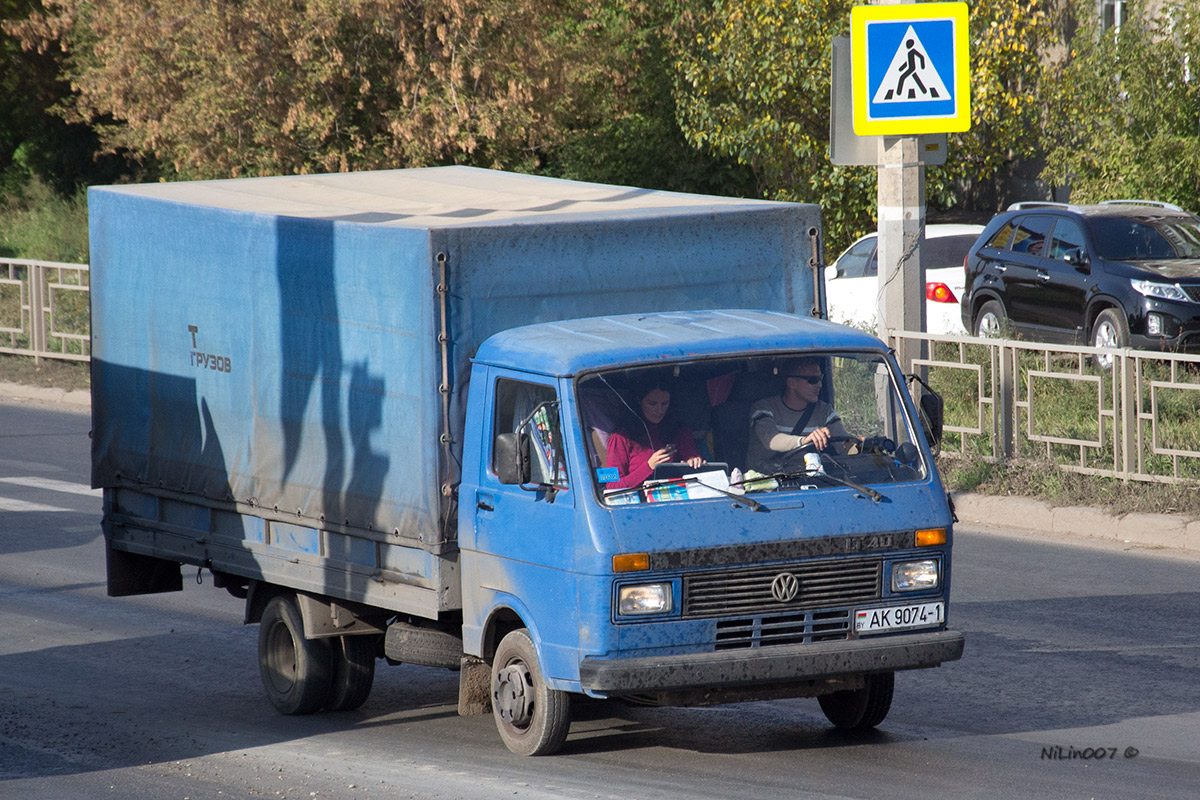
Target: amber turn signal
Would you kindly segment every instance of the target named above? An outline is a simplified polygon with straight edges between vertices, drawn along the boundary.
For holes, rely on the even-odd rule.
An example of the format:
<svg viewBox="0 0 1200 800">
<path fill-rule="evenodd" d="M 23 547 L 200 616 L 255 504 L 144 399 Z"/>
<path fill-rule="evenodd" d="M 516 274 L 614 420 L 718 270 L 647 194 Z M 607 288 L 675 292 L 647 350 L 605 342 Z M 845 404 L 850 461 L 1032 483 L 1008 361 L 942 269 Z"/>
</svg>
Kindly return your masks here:
<svg viewBox="0 0 1200 800">
<path fill-rule="evenodd" d="M 632 554 L 622 554 L 614 555 L 612 560 L 614 572 L 621 573 L 625 572 L 644 571 L 649 570 L 649 557 L 647 553 L 634 553 Z"/>
<path fill-rule="evenodd" d="M 915 538 L 916 545 L 920 547 L 926 546 L 941 545 L 945 544 L 947 540 L 946 528 L 935 528 L 933 529 L 920 529 L 916 531 Z"/>
</svg>

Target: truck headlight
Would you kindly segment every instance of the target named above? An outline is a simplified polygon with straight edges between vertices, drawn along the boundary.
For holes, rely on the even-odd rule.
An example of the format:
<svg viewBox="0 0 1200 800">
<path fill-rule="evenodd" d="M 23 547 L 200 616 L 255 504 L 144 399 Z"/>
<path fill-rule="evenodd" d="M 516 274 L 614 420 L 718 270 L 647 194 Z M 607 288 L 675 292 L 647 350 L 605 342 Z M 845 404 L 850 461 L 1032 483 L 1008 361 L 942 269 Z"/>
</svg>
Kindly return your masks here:
<svg viewBox="0 0 1200 800">
<path fill-rule="evenodd" d="M 618 593 L 618 615 L 653 615 L 669 613 L 672 609 L 672 595 L 671 582 L 620 586 Z"/>
<path fill-rule="evenodd" d="M 907 592 L 936 589 L 940 584 L 939 561 L 932 559 L 907 562 L 898 562 L 893 564 L 891 574 L 891 587 L 893 592 Z"/>
</svg>

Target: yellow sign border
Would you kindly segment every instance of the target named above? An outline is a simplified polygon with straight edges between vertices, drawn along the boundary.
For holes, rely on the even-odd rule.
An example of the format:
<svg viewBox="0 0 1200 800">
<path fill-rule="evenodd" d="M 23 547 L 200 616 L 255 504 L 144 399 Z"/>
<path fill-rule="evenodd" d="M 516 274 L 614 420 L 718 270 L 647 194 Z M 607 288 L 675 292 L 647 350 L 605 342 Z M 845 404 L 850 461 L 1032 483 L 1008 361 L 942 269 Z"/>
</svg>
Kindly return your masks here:
<svg viewBox="0 0 1200 800">
<path fill-rule="evenodd" d="M 970 98 L 968 8 L 966 2 L 937 2 L 915 4 L 854 6 L 851 11 L 851 65 L 853 130 L 858 135 L 911 135 L 967 131 L 970 127 Z M 887 21 L 924 21 L 931 19 L 950 19 L 954 26 L 954 79 L 955 113 L 947 117 L 869 120 L 866 55 L 866 26 L 868 22 Z"/>
</svg>

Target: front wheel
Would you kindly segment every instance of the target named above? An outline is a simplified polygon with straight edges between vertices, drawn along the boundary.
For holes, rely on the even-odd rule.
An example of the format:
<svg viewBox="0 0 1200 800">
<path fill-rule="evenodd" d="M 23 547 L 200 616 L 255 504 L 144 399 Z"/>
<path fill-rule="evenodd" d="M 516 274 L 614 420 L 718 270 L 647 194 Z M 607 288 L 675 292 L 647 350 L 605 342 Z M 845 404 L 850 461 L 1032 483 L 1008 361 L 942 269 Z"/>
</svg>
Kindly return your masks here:
<svg viewBox="0 0 1200 800">
<path fill-rule="evenodd" d="M 866 676 L 866 685 L 863 689 L 841 691 L 818 697 L 822 711 L 830 722 L 838 728 L 846 730 L 864 730 L 876 727 L 885 719 L 890 709 L 894 692 L 894 672 L 885 672 Z"/>
<path fill-rule="evenodd" d="M 537 661 L 535 648 L 527 629 L 519 629 L 506 635 L 498 646 L 492 666 L 492 698 L 493 714 L 500 736 L 509 750 L 516 754 L 529 756 L 548 755 L 557 751 L 566 739 L 570 724 L 570 696 L 565 692 L 552 689 L 546 684 Z"/>
<path fill-rule="evenodd" d="M 1127 322 L 1123 314 L 1114 309 L 1109 308 L 1101 312 L 1097 317 L 1093 325 L 1091 338 L 1093 347 L 1112 349 L 1125 348 L 1129 346 L 1129 334 Z M 1106 371 L 1112 368 L 1114 357 L 1108 353 L 1095 356 L 1096 365 Z"/>
<path fill-rule="evenodd" d="M 264 609 L 260 625 L 258 648 L 260 672 L 268 700 L 281 713 L 289 715 L 312 714 L 326 704 L 331 689 L 331 657 L 330 648 L 327 641 L 308 639 L 304 636 L 302 618 L 294 598 L 289 595 L 280 595 L 271 599 Z"/>
</svg>

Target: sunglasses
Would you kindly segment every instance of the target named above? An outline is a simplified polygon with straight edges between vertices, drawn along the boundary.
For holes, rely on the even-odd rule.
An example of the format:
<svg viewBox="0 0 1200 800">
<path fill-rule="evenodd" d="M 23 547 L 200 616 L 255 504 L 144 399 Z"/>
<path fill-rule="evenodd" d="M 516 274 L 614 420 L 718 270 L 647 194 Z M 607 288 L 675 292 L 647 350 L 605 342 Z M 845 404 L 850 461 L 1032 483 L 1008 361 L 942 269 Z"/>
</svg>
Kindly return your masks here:
<svg viewBox="0 0 1200 800">
<path fill-rule="evenodd" d="M 823 375 L 790 375 L 786 377 L 803 380 L 812 385 L 816 385 L 823 382 Z"/>
</svg>

